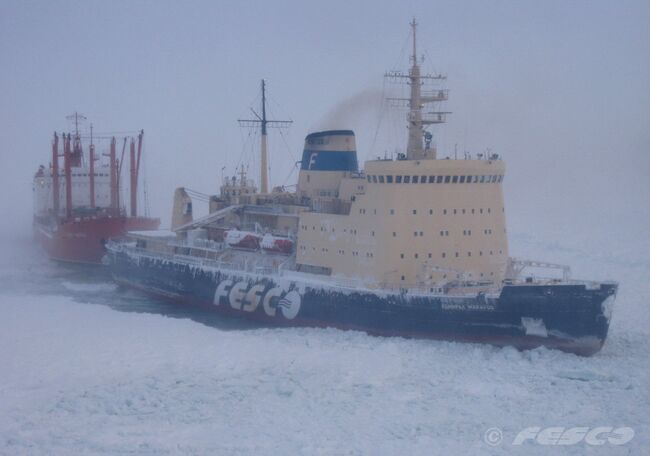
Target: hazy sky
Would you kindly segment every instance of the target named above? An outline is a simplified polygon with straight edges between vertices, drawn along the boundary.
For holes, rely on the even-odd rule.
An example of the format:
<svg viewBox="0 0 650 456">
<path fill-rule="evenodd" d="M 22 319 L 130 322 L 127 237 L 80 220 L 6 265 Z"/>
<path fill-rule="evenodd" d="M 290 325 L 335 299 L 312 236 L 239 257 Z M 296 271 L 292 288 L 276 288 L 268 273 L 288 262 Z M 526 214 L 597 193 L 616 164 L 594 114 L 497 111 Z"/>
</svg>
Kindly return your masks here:
<svg viewBox="0 0 650 456">
<path fill-rule="evenodd" d="M 98 131 L 145 130 L 147 180 L 153 213 L 169 221 L 173 188 L 183 185 L 204 192 L 218 192 L 223 165 L 231 173 L 243 154 L 247 162 L 255 152 L 248 131 L 238 127 L 236 119 L 249 116 L 259 97 L 259 79 L 268 80 L 271 115 L 295 120 L 283 138 L 273 132 L 270 139 L 272 184 L 295 183 L 296 174 L 290 175 L 294 160 L 299 158 L 305 134 L 329 125 L 355 129 L 361 162 L 407 142 L 401 118 L 392 114 L 381 117 L 375 101 L 382 93 L 384 71 L 407 66 L 408 21 L 415 15 L 419 23 L 419 50 L 425 57 L 423 70 L 447 73 L 451 99 L 445 108 L 454 112 L 447 125 L 433 130 L 442 155 L 453 154 L 454 147 L 474 153 L 489 149 L 504 156 L 509 167 L 505 183 L 508 221 L 524 218 L 535 221 L 551 215 L 584 224 L 583 210 L 593 220 L 626 214 L 633 223 L 650 205 L 650 1 L 529 1 L 272 2 L 52 1 L 0 1 L 0 129 L 2 178 L 0 200 L 4 226 L 28 227 L 31 219 L 31 179 L 38 165 L 49 163 L 52 132 L 71 128 L 65 116 L 77 110 L 86 115 Z M 336 107 L 340 105 L 349 111 L 343 115 Z M 383 119 L 374 143 L 379 118 Z"/>
</svg>

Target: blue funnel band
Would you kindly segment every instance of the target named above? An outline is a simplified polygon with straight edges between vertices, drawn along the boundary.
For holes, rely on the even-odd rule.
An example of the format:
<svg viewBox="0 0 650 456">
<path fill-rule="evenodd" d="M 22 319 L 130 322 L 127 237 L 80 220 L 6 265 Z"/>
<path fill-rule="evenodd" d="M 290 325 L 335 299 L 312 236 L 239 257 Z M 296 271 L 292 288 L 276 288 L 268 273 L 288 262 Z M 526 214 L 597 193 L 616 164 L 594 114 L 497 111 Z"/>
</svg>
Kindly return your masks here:
<svg viewBox="0 0 650 456">
<path fill-rule="evenodd" d="M 343 171 L 358 172 L 358 165 L 356 151 L 338 151 L 314 150 L 304 149 L 301 164 L 301 170 L 324 171 Z"/>
</svg>

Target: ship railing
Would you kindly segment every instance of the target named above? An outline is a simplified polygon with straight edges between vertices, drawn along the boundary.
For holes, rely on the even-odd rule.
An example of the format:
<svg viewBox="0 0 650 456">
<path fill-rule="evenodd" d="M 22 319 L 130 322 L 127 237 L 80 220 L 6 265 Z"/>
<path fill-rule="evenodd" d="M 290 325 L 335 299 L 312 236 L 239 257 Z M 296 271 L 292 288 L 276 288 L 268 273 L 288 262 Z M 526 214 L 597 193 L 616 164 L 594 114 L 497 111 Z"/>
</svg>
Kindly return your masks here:
<svg viewBox="0 0 650 456">
<path fill-rule="evenodd" d="M 175 262 L 204 267 L 253 273 L 263 275 L 273 274 L 278 272 L 278 267 L 259 265 L 249 261 L 239 262 L 230 262 L 207 258 L 168 252 L 153 251 L 149 249 L 138 247 L 134 245 L 120 245 L 119 243 L 115 246 L 111 246 L 114 250 L 123 251 L 134 254 L 141 257 L 146 257 L 165 260 L 171 260 Z"/>
</svg>

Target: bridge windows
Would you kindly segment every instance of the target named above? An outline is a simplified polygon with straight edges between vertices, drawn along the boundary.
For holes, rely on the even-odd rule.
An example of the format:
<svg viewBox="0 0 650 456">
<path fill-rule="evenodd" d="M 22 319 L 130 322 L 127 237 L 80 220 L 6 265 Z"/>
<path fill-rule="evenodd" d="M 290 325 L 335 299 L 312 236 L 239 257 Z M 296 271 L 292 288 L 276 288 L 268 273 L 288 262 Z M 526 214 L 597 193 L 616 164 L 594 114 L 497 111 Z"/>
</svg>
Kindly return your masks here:
<svg viewBox="0 0 650 456">
<path fill-rule="evenodd" d="M 419 183 L 423 184 L 444 183 L 498 183 L 502 182 L 504 175 L 449 175 L 445 176 L 423 175 L 374 175 L 366 175 L 366 178 L 369 183 L 398 183 Z M 307 177 L 309 183 L 309 174 Z"/>
</svg>

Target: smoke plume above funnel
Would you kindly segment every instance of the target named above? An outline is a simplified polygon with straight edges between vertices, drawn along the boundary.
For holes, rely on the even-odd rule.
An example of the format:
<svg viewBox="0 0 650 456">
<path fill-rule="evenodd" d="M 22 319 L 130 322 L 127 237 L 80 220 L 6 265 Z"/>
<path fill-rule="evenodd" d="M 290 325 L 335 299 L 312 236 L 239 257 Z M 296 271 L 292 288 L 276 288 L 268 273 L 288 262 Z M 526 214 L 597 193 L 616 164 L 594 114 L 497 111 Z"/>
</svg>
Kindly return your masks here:
<svg viewBox="0 0 650 456">
<path fill-rule="evenodd" d="M 317 125 L 317 130 L 354 129 L 360 127 L 366 127 L 377 123 L 382 104 L 383 92 L 379 89 L 375 88 L 361 91 L 338 103 L 333 107 Z"/>
</svg>

